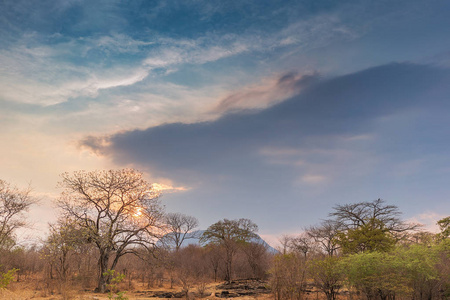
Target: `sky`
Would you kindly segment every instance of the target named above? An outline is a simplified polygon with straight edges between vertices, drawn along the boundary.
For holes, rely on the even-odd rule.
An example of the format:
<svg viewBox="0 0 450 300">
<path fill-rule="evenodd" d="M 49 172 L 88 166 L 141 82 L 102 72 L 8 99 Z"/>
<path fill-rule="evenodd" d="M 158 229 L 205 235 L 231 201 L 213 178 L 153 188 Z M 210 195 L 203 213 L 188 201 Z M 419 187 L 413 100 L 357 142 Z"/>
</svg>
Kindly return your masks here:
<svg viewBox="0 0 450 300">
<path fill-rule="evenodd" d="M 149 182 L 157 183 L 163 194 L 161 200 L 168 212 L 181 212 L 198 218 L 202 229 L 221 219 L 249 218 L 259 226 L 259 234 L 273 244 L 281 234 L 296 234 L 326 218 L 335 205 L 382 199 L 399 207 L 404 219 L 425 224 L 427 229 L 434 230 L 436 221 L 450 214 L 450 2 L 442 0 L 354 1 L 311 0 L 281 1 L 251 0 L 186 0 L 96 1 L 70 0 L 50 1 L 4 0 L 0 5 L 0 178 L 20 187 L 31 186 L 39 203 L 30 208 L 28 217 L 33 226 L 21 238 L 30 239 L 45 235 L 48 222 L 56 221 L 58 213 L 54 203 L 61 192 L 57 187 L 61 173 L 82 170 L 133 168 L 142 171 Z"/>
</svg>

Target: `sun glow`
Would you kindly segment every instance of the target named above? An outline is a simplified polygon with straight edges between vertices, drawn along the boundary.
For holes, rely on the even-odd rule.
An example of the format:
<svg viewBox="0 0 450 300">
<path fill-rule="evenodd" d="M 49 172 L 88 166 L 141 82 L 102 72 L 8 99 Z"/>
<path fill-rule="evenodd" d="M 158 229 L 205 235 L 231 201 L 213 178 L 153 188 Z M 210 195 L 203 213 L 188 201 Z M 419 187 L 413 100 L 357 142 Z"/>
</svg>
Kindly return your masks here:
<svg viewBox="0 0 450 300">
<path fill-rule="evenodd" d="M 142 214 L 142 208 L 139 207 L 139 209 L 138 207 L 133 215 L 135 217 L 140 217 Z"/>
</svg>

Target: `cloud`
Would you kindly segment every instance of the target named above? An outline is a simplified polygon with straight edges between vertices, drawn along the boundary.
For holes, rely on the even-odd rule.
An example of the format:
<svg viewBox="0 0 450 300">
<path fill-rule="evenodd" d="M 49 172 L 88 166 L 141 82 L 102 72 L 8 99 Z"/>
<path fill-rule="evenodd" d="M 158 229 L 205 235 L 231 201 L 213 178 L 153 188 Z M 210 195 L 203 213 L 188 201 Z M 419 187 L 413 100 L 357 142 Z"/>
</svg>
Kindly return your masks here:
<svg viewBox="0 0 450 300">
<path fill-rule="evenodd" d="M 80 49 L 81 45 L 75 45 L 74 49 L 70 50 L 72 43 L 55 46 L 38 46 L 34 47 L 20 46 L 16 48 L 0 50 L 0 64 L 2 65 L 0 74 L 1 82 L 0 86 L 1 90 L 0 97 L 7 101 L 40 105 L 53 105 L 65 102 L 72 98 L 81 97 L 95 98 L 99 91 L 116 87 L 133 85 L 147 77 L 149 69 L 134 65 L 127 66 L 119 64 L 111 67 L 101 68 L 93 68 L 83 65 L 78 65 L 69 60 L 60 61 L 60 56 L 73 54 Z"/>
<path fill-rule="evenodd" d="M 248 86 L 222 99 L 213 111 L 214 112 L 222 113 L 235 110 L 250 109 L 263 109 L 289 98 L 297 94 L 304 88 L 316 81 L 317 81 L 317 75 L 300 75 L 292 72 L 290 73 L 286 73 L 276 79 L 272 78 L 263 79 L 262 82 L 256 85 Z"/>
<path fill-rule="evenodd" d="M 447 215 L 429 211 L 424 212 L 409 219 L 408 218 L 408 222 L 415 223 L 423 224 L 424 225 L 424 229 L 430 231 L 434 233 L 438 233 L 439 231 L 439 227 L 436 222 L 445 217 L 447 217 Z"/>
<path fill-rule="evenodd" d="M 307 174 L 307 175 L 302 176 L 300 179 L 301 182 L 308 184 L 318 184 L 324 182 L 326 179 L 326 177 L 322 175 Z"/>
<path fill-rule="evenodd" d="M 405 150 L 407 140 L 402 136 L 426 111 L 433 111 L 445 103 L 448 87 L 445 83 L 450 77 L 449 70 L 410 64 L 390 64 L 348 75 L 316 82 L 292 98 L 258 112 L 240 112 L 226 115 L 215 121 L 186 124 L 180 123 L 167 124 L 146 129 L 122 132 L 108 137 L 108 145 L 81 142 L 91 148 L 113 158 L 118 164 L 129 163 L 148 166 L 165 175 L 175 176 L 177 171 L 187 170 L 208 176 L 214 175 L 265 176 L 277 172 L 276 165 L 265 165 L 264 156 L 274 159 L 274 154 L 288 156 L 285 162 L 291 161 L 293 169 L 281 176 L 296 178 L 303 176 L 308 183 L 322 179 L 311 175 L 325 174 L 338 178 L 343 170 L 359 172 L 367 168 L 366 164 L 380 155 L 389 160 Z M 391 123 L 393 127 L 385 131 L 386 117 L 396 120 L 403 114 L 412 111 L 420 111 L 419 115 L 409 113 L 409 122 L 399 124 Z M 392 149 L 390 154 L 386 155 L 382 139 L 398 139 L 398 149 Z M 401 154 L 403 161 L 416 159 L 415 154 L 407 151 L 410 155 Z M 417 135 L 410 142 L 419 143 L 425 136 Z M 241 93 L 238 103 L 245 102 L 245 93 Z M 442 151 L 438 148 L 431 151 Z"/>
</svg>

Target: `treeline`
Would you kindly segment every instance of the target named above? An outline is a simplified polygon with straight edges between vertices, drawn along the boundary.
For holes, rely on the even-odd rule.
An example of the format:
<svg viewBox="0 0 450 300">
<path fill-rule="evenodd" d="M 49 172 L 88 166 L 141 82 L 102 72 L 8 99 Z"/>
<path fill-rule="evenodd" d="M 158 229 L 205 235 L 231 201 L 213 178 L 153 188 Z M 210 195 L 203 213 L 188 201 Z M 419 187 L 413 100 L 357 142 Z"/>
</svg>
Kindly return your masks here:
<svg viewBox="0 0 450 300">
<path fill-rule="evenodd" d="M 339 295 L 354 299 L 450 299 L 450 216 L 439 221 L 440 233 L 436 234 L 420 230 L 420 225 L 403 222 L 399 208 L 380 200 L 333 206 L 328 219 L 306 229 L 298 236 L 281 236 L 278 253 L 271 251 L 257 236 L 258 226 L 248 219 L 231 220 L 223 219 L 211 225 L 203 232 L 198 231 L 198 220 L 194 217 L 179 213 L 165 213 L 159 199 L 159 192 L 144 180 L 141 173 L 132 169 L 102 171 L 65 173 L 59 185 L 63 190 L 57 202 L 61 218 L 54 224 L 50 224 L 48 237 L 37 246 L 22 247 L 16 244 L 15 230 L 26 225 L 26 211 L 34 202 L 29 189 L 20 189 L 0 179 L 0 288 L 6 287 L 11 280 L 28 283 L 30 288 L 63 295 L 72 288 L 95 290 L 101 292 L 161 287 L 180 287 L 184 295 L 205 296 L 207 283 L 247 278 L 265 280 L 275 299 L 304 299 L 321 294 L 328 299 L 335 300 Z M 189 239 L 199 240 L 200 244 L 188 244 Z"/>
</svg>

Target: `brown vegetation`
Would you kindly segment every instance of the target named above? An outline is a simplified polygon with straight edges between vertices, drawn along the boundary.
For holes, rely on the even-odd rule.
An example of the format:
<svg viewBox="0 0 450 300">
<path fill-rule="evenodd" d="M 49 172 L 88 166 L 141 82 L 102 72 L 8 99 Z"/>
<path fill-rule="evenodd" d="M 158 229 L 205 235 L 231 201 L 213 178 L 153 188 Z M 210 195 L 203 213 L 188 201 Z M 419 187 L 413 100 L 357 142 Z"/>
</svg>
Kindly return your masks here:
<svg viewBox="0 0 450 300">
<path fill-rule="evenodd" d="M 65 189 L 59 203 L 63 213 L 58 222 L 50 225 L 48 238 L 39 245 L 24 247 L 15 244 L 14 230 L 24 223 L 14 218 L 3 218 L 3 233 L 0 246 L 0 299 L 140 299 L 161 298 L 206 299 L 223 298 L 292 300 L 315 299 L 359 299 L 378 300 L 411 299 L 417 300 L 446 299 L 450 298 L 450 256 L 449 217 L 438 221 L 441 230 L 439 234 L 414 231 L 418 226 L 403 222 L 397 207 L 385 204 L 383 200 L 336 206 L 328 219 L 315 226 L 311 226 L 298 236 L 282 236 L 280 253 L 272 253 L 256 239 L 257 225 L 247 219 L 231 220 L 225 219 L 212 224 L 201 236 L 202 245 L 183 245 L 185 241 L 196 236 L 192 233 L 198 223 L 195 218 L 180 213 L 164 214 L 148 183 L 142 180 L 140 173 L 133 170 L 64 174 L 62 185 Z M 4 189 L 3 209 L 0 213 L 7 214 L 15 201 L 22 204 L 12 216 L 23 214 L 31 203 L 28 190 L 22 191 L 2 182 Z"/>
</svg>

